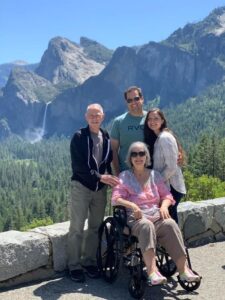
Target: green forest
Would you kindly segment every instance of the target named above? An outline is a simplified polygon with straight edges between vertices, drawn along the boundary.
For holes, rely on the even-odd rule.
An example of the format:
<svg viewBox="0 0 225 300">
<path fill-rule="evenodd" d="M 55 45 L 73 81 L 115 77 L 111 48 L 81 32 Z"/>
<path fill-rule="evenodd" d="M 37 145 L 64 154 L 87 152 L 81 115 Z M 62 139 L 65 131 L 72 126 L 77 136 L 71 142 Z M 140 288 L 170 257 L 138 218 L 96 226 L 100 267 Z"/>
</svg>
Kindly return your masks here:
<svg viewBox="0 0 225 300">
<path fill-rule="evenodd" d="M 70 140 L 66 138 L 53 137 L 34 144 L 29 143 L 16 136 L 13 136 L 1 142 L 0 151 L 0 231 L 5 231 L 13 229 L 20 230 L 25 230 L 39 226 L 60 222 L 68 220 L 67 204 L 70 193 L 70 182 L 71 170 L 69 148 Z M 183 168 L 188 192 L 183 201 L 196 201 L 215 198 L 225 196 L 225 139 L 217 138 L 213 135 L 203 135 L 197 144 L 191 148 L 187 154 L 187 164 Z M 108 214 L 110 209 L 109 204 L 105 214 Z"/>
</svg>

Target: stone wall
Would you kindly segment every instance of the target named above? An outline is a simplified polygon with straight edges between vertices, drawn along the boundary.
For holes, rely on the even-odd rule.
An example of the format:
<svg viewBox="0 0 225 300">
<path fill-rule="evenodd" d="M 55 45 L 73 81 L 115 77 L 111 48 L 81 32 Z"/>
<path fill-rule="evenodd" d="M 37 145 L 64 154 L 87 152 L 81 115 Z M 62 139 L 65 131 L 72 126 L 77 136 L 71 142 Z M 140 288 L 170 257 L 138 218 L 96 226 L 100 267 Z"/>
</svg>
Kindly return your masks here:
<svg viewBox="0 0 225 300">
<path fill-rule="evenodd" d="M 51 278 L 60 274 L 67 269 L 67 256 L 66 251 L 67 235 L 69 227 L 69 222 L 65 222 L 43 227 L 36 228 L 27 232 L 11 231 L 0 233 L 0 287 L 7 287 L 30 281 L 39 280 L 46 278 Z M 180 227 L 183 233 L 184 238 L 188 246 L 196 246 L 211 242 L 225 240 L 225 198 L 219 198 L 210 200 L 197 202 L 184 202 L 179 205 L 179 217 Z"/>
</svg>

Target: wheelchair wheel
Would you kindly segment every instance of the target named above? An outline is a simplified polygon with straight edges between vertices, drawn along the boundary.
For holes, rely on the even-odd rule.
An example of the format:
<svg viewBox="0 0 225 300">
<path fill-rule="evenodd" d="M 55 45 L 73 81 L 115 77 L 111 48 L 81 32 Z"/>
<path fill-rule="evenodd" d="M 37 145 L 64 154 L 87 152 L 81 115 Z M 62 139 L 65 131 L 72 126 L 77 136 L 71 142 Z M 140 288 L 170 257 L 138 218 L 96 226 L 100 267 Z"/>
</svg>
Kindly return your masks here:
<svg viewBox="0 0 225 300">
<path fill-rule="evenodd" d="M 179 276 L 178 274 L 177 279 L 178 277 L 178 281 L 182 288 L 189 292 L 193 291 L 198 289 L 201 283 L 201 278 L 200 281 L 196 282 L 192 282 L 182 281 Z M 193 270 L 192 271 L 194 274 L 199 275 L 198 273 Z"/>
<path fill-rule="evenodd" d="M 117 277 L 119 269 L 121 254 L 121 241 L 120 241 L 118 228 L 113 217 L 108 217 L 102 224 L 99 229 L 99 243 L 97 251 L 97 263 L 100 271 L 104 279 L 108 282 L 112 283 Z"/>
<path fill-rule="evenodd" d="M 143 265 L 141 264 L 140 264 L 133 267 L 132 266 L 131 277 L 129 281 L 128 289 L 131 296 L 136 299 L 140 299 L 144 295 L 145 289 L 145 279 L 143 273 L 143 268 L 142 270 Z"/>
<path fill-rule="evenodd" d="M 166 251 L 162 248 L 158 248 L 157 250 L 156 259 L 156 263 L 159 270 L 162 275 L 166 277 L 170 277 L 174 275 L 176 272 L 176 266 L 174 262 L 170 257 Z"/>
</svg>

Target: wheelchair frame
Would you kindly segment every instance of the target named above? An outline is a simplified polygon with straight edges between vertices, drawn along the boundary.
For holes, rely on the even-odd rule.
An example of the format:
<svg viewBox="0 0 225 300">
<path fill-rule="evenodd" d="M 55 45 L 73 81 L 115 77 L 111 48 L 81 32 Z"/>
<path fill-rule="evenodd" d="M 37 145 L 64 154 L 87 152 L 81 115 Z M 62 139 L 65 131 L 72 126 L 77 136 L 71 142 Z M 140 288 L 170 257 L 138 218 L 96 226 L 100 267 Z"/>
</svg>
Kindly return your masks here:
<svg viewBox="0 0 225 300">
<path fill-rule="evenodd" d="M 104 280 L 112 284 L 117 278 L 121 262 L 130 270 L 130 277 L 128 287 L 129 293 L 133 298 L 140 299 L 144 294 L 146 285 L 147 275 L 144 269 L 145 266 L 140 248 L 138 246 L 138 239 L 131 234 L 131 230 L 127 223 L 126 209 L 122 206 L 115 206 L 113 209 L 113 216 L 107 217 L 102 223 L 99 229 L 99 240 L 97 252 L 97 261 L 99 269 Z M 157 246 L 156 253 L 156 263 L 158 268 L 163 276 L 170 277 L 176 273 L 176 266 L 164 248 Z M 196 290 L 200 285 L 201 281 L 197 282 L 192 282 L 182 281 L 178 274 L 177 278 L 182 288 L 189 292 Z M 192 270 L 188 249 L 186 249 L 187 261 L 189 267 L 196 275 L 197 273 Z"/>
</svg>

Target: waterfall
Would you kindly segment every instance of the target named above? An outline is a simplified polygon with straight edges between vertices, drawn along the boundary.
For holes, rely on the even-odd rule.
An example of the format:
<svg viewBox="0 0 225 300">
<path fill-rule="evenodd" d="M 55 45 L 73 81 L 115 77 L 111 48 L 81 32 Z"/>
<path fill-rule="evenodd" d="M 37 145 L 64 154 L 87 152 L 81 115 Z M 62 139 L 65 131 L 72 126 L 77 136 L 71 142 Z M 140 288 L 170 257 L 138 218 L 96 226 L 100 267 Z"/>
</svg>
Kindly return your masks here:
<svg viewBox="0 0 225 300">
<path fill-rule="evenodd" d="M 48 106 L 50 103 L 51 102 L 47 102 L 45 107 L 43 119 L 42 128 L 42 137 L 43 137 L 46 131 L 46 118 L 47 114 Z"/>
<path fill-rule="evenodd" d="M 33 144 L 34 143 L 41 141 L 44 136 L 46 132 L 46 123 L 48 107 L 51 102 L 47 102 L 44 109 L 43 121 L 42 122 L 42 127 L 30 128 L 25 131 L 25 139 L 29 141 L 29 142 Z"/>
</svg>

